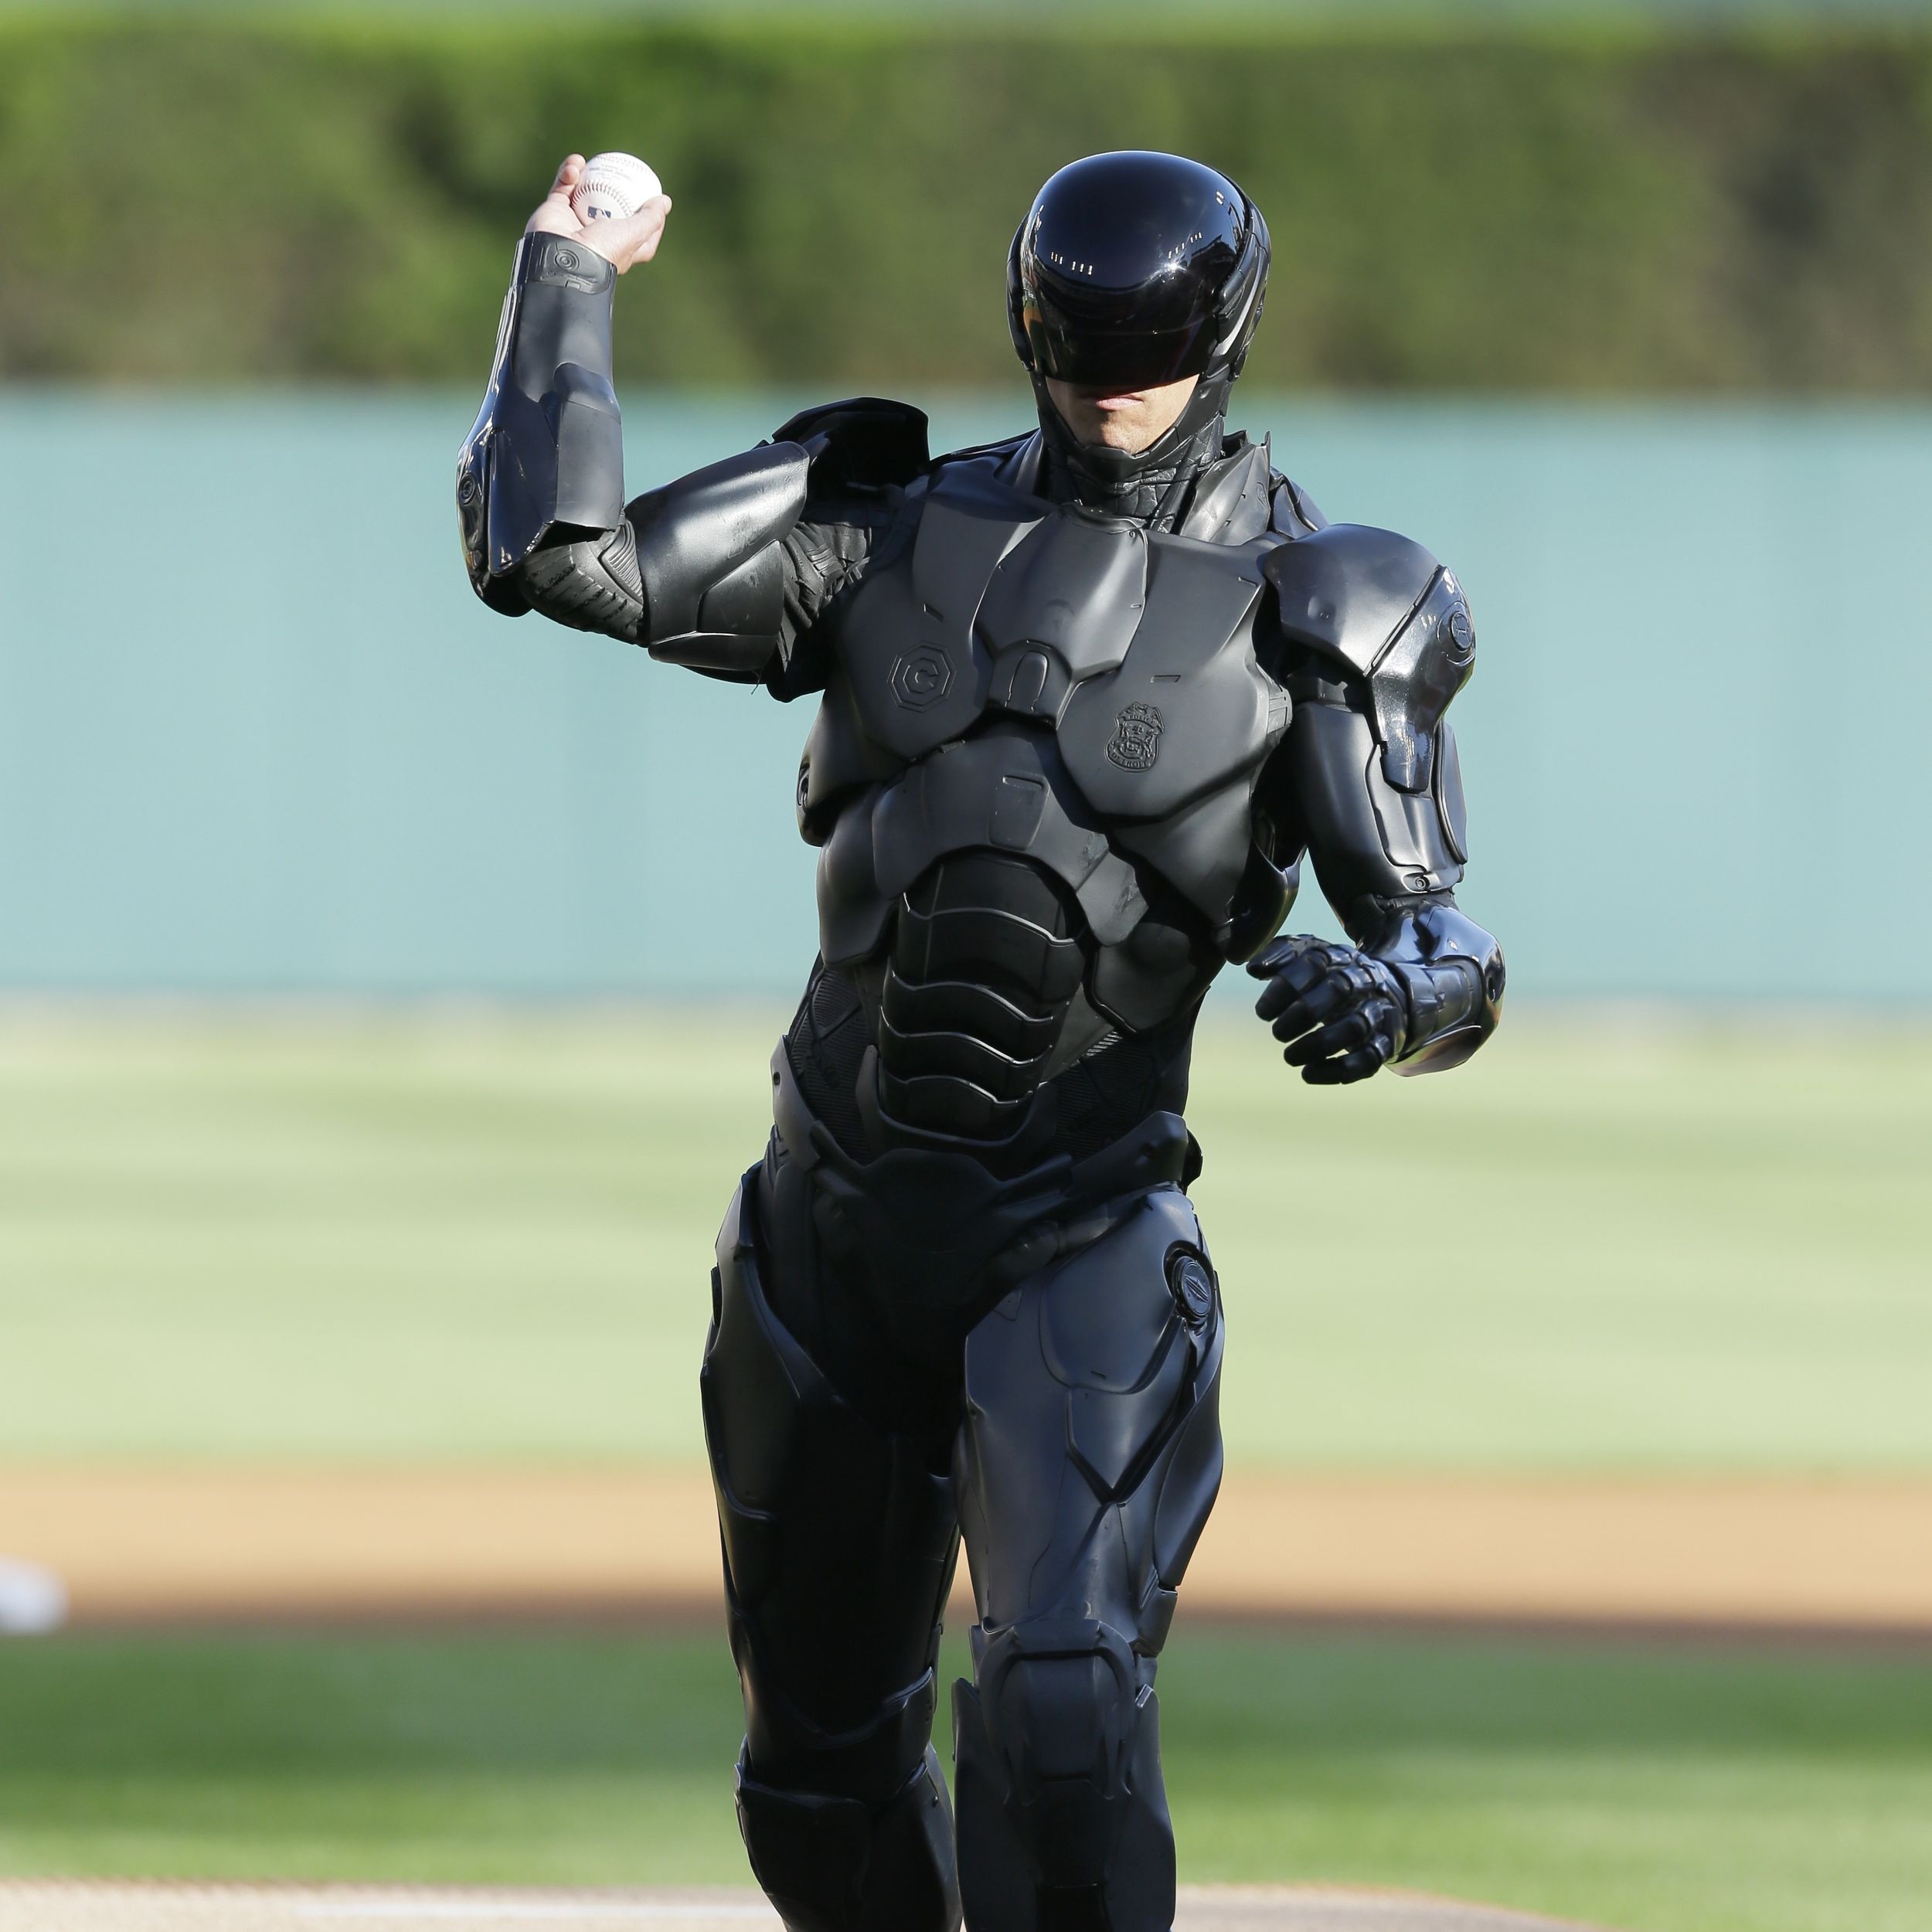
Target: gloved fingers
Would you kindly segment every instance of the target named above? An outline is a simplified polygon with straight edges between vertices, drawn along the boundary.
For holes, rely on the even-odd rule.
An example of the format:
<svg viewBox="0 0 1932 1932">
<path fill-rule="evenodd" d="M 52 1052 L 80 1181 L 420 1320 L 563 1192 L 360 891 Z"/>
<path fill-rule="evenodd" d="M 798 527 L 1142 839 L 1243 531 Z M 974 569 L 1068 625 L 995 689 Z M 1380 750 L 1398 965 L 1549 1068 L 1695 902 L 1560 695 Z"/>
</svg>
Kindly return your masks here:
<svg viewBox="0 0 1932 1932">
<path fill-rule="evenodd" d="M 1270 1029 L 1277 1039 L 1284 1043 L 1325 1022 L 1337 1018 L 1354 1003 L 1355 992 L 1345 982 L 1332 978 L 1325 979 L 1276 1016 Z"/>
<path fill-rule="evenodd" d="M 1319 985 L 1334 970 L 1333 963 L 1322 953 L 1307 951 L 1287 957 L 1272 976 L 1257 1000 L 1257 1015 L 1264 1019 L 1272 1019 L 1294 999 Z"/>
<path fill-rule="evenodd" d="M 1374 1075 L 1386 1062 L 1387 1056 L 1383 1042 L 1378 1041 L 1357 1049 L 1338 1059 L 1319 1060 L 1303 1068 L 1301 1077 L 1305 1083 L 1315 1085 L 1352 1083 Z"/>
<path fill-rule="evenodd" d="M 1257 1017 L 1265 1021 L 1274 1019 L 1304 996 L 1311 985 L 1320 983 L 1317 978 L 1301 984 L 1284 975 L 1270 981 L 1257 997 L 1254 1009 Z"/>
<path fill-rule="evenodd" d="M 1247 971 L 1253 976 L 1260 978 L 1271 978 L 1291 961 L 1325 944 L 1311 935 L 1285 935 L 1274 939 L 1247 964 Z"/>
<path fill-rule="evenodd" d="M 1284 1057 L 1289 1064 L 1300 1067 L 1342 1054 L 1368 1043 L 1374 1029 L 1369 1014 L 1358 1008 L 1291 1041 L 1285 1048 Z"/>
<path fill-rule="evenodd" d="M 1359 955 L 1345 954 L 1332 961 L 1323 978 L 1296 1002 L 1296 1006 L 1317 1020 L 1333 1017 L 1351 1007 L 1366 1009 L 1386 999 L 1386 990 L 1373 971 Z M 1291 1034 L 1281 1031 L 1283 1021 L 1292 1019 L 1295 1009 L 1291 1009 L 1276 1022 L 1277 1036 L 1286 1039 Z M 1303 1030 L 1298 1026 L 1290 1031 Z"/>
</svg>

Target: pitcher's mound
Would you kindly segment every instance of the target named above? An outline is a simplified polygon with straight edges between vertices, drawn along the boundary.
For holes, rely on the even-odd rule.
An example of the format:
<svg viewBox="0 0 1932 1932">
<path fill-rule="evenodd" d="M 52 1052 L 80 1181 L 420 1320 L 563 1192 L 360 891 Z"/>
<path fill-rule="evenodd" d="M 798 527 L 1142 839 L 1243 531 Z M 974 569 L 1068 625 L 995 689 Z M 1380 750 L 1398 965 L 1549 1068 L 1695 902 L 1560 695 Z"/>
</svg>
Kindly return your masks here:
<svg viewBox="0 0 1932 1932">
<path fill-rule="evenodd" d="M 778 1919 L 757 1893 L 719 1889 L 556 1891 L 345 1886 L 307 1887 L 46 1881 L 0 1881 L 0 1932 L 780 1932 Z M 1298 1888 L 1183 1886 L 1176 1932 L 1560 1932 L 1554 1922 L 1513 1912 L 1401 1894 Z"/>
</svg>

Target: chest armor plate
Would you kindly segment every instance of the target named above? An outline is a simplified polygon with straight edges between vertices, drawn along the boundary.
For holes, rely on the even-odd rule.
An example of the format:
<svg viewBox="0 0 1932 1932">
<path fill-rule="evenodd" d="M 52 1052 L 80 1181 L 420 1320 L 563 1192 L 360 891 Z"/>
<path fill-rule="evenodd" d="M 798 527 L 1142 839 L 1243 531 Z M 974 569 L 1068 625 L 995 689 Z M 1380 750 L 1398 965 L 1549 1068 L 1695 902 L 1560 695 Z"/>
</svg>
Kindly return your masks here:
<svg viewBox="0 0 1932 1932">
<path fill-rule="evenodd" d="M 871 574 L 832 621 L 833 671 L 801 772 L 800 815 L 807 837 L 825 844 L 819 896 L 826 958 L 860 957 L 876 943 L 893 896 L 947 852 L 979 846 L 1026 852 L 1073 886 L 1102 946 L 1124 942 L 1146 909 L 1140 878 L 1150 869 L 1198 910 L 1208 937 L 1224 932 L 1249 856 L 1253 774 L 1287 726 L 1287 695 L 1257 664 L 1253 634 L 1264 583 L 1260 560 L 1279 539 L 1216 546 L 1018 494 L 969 462 L 943 471 L 927 495 L 910 546 Z"/>
</svg>

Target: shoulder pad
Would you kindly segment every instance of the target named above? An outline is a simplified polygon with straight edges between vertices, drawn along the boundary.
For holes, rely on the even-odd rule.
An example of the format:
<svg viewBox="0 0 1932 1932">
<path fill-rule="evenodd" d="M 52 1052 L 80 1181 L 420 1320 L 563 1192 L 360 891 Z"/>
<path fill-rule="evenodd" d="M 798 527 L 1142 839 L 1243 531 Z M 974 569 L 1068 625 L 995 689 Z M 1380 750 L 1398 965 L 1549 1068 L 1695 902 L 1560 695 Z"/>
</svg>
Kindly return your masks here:
<svg viewBox="0 0 1932 1932">
<path fill-rule="evenodd" d="M 1422 546 L 1392 532 L 1360 526 L 1334 525 L 1270 551 L 1264 568 L 1277 591 L 1282 629 L 1290 638 L 1316 648 L 1366 674 L 1414 611 L 1440 566 Z"/>
<path fill-rule="evenodd" d="M 1473 670 L 1476 638 L 1467 600 L 1456 578 L 1421 546 L 1396 533 L 1361 526 L 1335 525 L 1269 551 L 1262 567 L 1277 592 L 1281 629 L 1287 636 L 1338 660 L 1368 680 L 1374 726 L 1387 781 L 1403 792 L 1423 791 L 1433 777 L 1437 730 L 1444 711 Z"/>
<path fill-rule="evenodd" d="M 886 399 L 862 397 L 815 407 L 796 414 L 774 433 L 772 442 L 801 444 L 812 459 L 814 485 L 862 488 L 903 486 L 924 471 L 930 462 L 927 416 L 913 406 Z"/>
</svg>

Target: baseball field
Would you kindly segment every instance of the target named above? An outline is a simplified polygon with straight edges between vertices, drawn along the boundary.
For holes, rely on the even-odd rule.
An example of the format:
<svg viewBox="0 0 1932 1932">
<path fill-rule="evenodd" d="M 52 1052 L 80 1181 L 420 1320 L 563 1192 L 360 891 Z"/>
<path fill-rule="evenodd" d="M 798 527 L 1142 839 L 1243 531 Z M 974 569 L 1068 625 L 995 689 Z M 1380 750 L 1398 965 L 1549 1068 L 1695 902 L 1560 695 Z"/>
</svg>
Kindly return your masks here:
<svg viewBox="0 0 1932 1932">
<path fill-rule="evenodd" d="M 1162 1673 L 1163 1728 L 1185 1874 L 1193 1879 L 1409 1886 L 1645 1932 L 1925 1932 L 1932 1924 L 1932 1325 L 1920 1192 L 1932 1127 L 1932 1033 L 1888 1022 L 1521 1015 L 1455 1078 L 1310 1093 L 1231 1012 L 1205 1031 L 1192 1117 L 1209 1158 L 1197 1189 L 1230 1307 L 1230 1513 L 1202 1546 L 1204 1601 L 1184 1612 Z M 628 1490 L 701 1500 L 695 1386 L 710 1242 L 732 1178 L 760 1146 L 774 1012 L 758 1009 L 226 1011 L 48 1009 L 0 1023 L 0 1556 L 60 1557 L 76 1588 L 73 1630 L 0 1647 L 0 1872 L 611 1885 L 743 1882 L 727 1795 L 735 1693 L 721 1639 L 689 1591 L 654 1608 L 634 1568 L 601 1595 L 579 1543 L 623 1535 Z M 421 1593 L 436 1563 L 394 1561 L 351 1601 L 272 1575 L 459 1490 L 470 1498 L 471 1614 Z M 169 1549 L 209 1551 L 187 1595 L 141 1609 Z M 1759 1524 L 1749 1603 L 1716 1575 L 1745 1520 Z M 1458 1550 L 1522 1593 L 1454 1596 Z M 1825 1520 L 1868 1525 L 1828 1562 L 1806 1556 Z M 1295 1578 L 1346 1573 L 1366 1595 L 1298 1599 Z M 130 1527 L 143 1495 L 205 1514 Z M 615 1502 L 566 1522 L 563 1504 L 604 1485 Z"/>
</svg>

